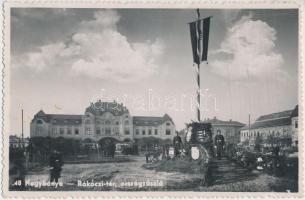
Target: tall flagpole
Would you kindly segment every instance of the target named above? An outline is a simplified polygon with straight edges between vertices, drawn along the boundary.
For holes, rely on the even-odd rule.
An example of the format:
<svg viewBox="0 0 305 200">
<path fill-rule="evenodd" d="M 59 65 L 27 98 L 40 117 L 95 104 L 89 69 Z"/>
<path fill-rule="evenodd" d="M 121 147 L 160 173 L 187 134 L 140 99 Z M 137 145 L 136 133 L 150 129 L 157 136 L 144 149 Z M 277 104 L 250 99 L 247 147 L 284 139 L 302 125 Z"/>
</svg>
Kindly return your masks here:
<svg viewBox="0 0 305 200">
<path fill-rule="evenodd" d="M 199 61 L 197 65 L 197 71 L 196 69 L 197 77 L 197 119 L 199 123 L 200 121 L 201 112 L 200 101 L 201 103 L 200 98 L 200 65 L 202 53 L 202 48 L 199 47 L 200 51 L 198 56 L 199 56 Z M 195 10 L 197 11 L 198 23 L 200 19 L 200 14 L 199 9 Z M 200 38 L 202 37 L 199 37 L 199 41 L 198 44 L 201 44 Z"/>
<path fill-rule="evenodd" d="M 196 109 L 197 113 L 197 121 L 200 122 L 201 120 L 201 102 L 200 71 L 200 64 L 202 60 L 207 61 L 208 43 L 209 37 L 210 17 L 204 18 L 205 19 L 200 19 L 200 13 L 199 9 L 196 10 L 197 14 L 197 20 L 189 23 L 191 40 L 193 56 L 193 64 L 197 63 L 196 70 L 196 75 L 197 87 L 196 91 L 197 97 Z"/>
<path fill-rule="evenodd" d="M 24 133 L 23 120 L 23 108 L 21 111 L 21 118 L 22 118 L 21 122 L 21 126 L 22 130 L 21 129 L 22 137 L 21 141 L 22 143 L 22 148 L 24 148 L 25 147 L 24 142 Z"/>
</svg>

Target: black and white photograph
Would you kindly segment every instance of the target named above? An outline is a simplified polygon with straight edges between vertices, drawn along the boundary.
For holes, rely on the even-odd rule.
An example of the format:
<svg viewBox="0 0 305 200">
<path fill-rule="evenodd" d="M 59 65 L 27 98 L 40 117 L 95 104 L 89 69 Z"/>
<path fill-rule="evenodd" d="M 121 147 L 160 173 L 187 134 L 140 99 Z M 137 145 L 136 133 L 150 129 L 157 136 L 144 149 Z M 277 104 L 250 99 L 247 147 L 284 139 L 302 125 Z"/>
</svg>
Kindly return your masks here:
<svg viewBox="0 0 305 200">
<path fill-rule="evenodd" d="M 8 89 L 5 95 L 5 131 L 8 157 L 4 173 L 8 175 L 6 182 L 8 192 L 47 192 L 56 193 L 56 191 L 101 192 L 127 191 L 132 192 L 232 192 L 241 193 L 256 192 L 279 193 L 299 193 L 299 167 L 301 163 L 299 159 L 300 110 L 299 25 L 299 9 L 295 8 L 222 8 L 212 9 L 201 7 L 169 8 L 112 8 L 34 7 L 10 7 L 9 17 L 10 45 L 8 74 L 3 76 Z"/>
</svg>

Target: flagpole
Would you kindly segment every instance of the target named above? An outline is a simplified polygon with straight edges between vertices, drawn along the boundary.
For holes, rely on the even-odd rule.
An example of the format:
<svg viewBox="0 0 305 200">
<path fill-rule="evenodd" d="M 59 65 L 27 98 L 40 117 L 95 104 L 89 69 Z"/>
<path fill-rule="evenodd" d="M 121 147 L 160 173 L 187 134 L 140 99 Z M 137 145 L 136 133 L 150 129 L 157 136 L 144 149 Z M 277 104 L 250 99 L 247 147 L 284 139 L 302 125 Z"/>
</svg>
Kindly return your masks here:
<svg viewBox="0 0 305 200">
<path fill-rule="evenodd" d="M 199 60 L 199 61 L 197 65 L 197 72 L 196 70 L 197 74 L 197 118 L 198 122 L 200 122 L 201 114 L 201 109 L 200 102 L 201 104 L 200 97 L 200 67 L 201 57 L 201 53 L 200 51 Z M 199 21 L 200 19 L 200 13 L 199 9 L 195 10 L 197 11 L 197 15 Z"/>
<path fill-rule="evenodd" d="M 200 102 L 200 64 L 197 64 L 197 71 L 196 69 L 197 77 L 197 119 L 199 123 L 200 121 L 200 117 L 201 113 L 200 104 L 201 100 Z"/>
</svg>

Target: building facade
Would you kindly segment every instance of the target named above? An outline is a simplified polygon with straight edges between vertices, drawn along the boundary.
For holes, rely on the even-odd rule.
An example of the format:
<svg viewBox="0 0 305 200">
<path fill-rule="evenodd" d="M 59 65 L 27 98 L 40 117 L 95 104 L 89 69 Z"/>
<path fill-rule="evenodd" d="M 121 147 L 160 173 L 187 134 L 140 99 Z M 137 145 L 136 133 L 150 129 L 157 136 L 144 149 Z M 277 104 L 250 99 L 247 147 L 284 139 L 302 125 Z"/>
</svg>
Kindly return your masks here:
<svg viewBox="0 0 305 200">
<path fill-rule="evenodd" d="M 31 137 L 62 137 L 80 139 L 90 138 L 96 141 L 108 137 L 113 138 L 119 141 L 131 141 L 137 138 L 149 137 L 153 136 L 162 139 L 172 139 L 175 134 L 175 125 L 170 116 L 166 114 L 160 117 L 142 116 L 131 116 L 128 109 L 122 104 L 115 102 L 107 102 L 97 101 L 86 108 L 84 115 L 45 114 L 42 110 L 35 115 L 30 125 L 30 133 Z"/>
<path fill-rule="evenodd" d="M 224 136 L 226 145 L 227 144 L 236 144 L 240 142 L 240 129 L 246 125 L 237 121 L 231 121 L 233 120 L 226 121 L 220 120 L 215 117 L 212 119 L 207 119 L 203 121 L 206 123 L 211 123 L 212 127 L 213 135 L 212 134 L 213 138 L 214 139 L 218 132 L 222 135 Z"/>
<path fill-rule="evenodd" d="M 249 146 L 254 146 L 257 138 L 260 138 L 261 142 L 264 146 L 271 146 L 274 144 L 284 146 L 290 143 L 294 146 L 298 144 L 298 105 L 293 110 L 289 110 L 260 116 L 254 123 L 246 126 L 241 129 L 241 143 L 249 143 Z"/>
<path fill-rule="evenodd" d="M 215 141 L 214 139 L 218 132 L 222 135 L 224 136 L 226 145 L 227 144 L 236 144 L 240 142 L 240 129 L 246 125 L 237 121 L 231 121 L 233 120 L 226 121 L 218 119 L 215 117 L 211 119 L 206 119 L 202 122 L 205 123 L 211 123 L 212 129 L 212 135 L 213 141 Z M 183 139 L 184 142 L 185 140 L 187 129 L 185 128 L 179 132 L 180 137 L 184 138 Z"/>
</svg>

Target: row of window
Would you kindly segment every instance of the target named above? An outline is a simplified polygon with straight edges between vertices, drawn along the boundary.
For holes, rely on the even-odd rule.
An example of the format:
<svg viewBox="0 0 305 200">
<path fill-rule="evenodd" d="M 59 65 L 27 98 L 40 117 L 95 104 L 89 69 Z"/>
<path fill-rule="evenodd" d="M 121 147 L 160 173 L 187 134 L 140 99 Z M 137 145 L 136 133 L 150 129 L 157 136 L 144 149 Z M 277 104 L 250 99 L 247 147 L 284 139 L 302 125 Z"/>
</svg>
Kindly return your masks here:
<svg viewBox="0 0 305 200">
<path fill-rule="evenodd" d="M 79 135 L 80 133 L 79 128 L 75 127 L 74 128 L 70 127 L 58 127 L 60 128 L 53 127 L 52 131 L 52 135 L 70 135 L 74 134 L 75 135 Z M 95 130 L 95 134 L 98 135 L 102 134 L 103 133 L 107 135 L 116 134 L 114 135 L 119 135 L 120 133 L 119 129 L 117 128 L 112 129 L 110 128 L 101 128 L 103 129 L 98 128 Z M 147 132 L 144 128 L 141 132 L 142 135 L 158 135 L 158 129 L 148 129 Z M 86 127 L 85 130 L 85 134 L 88 135 L 92 135 L 93 133 L 91 127 Z M 42 133 L 42 127 L 38 126 L 37 128 L 36 126 L 36 135 L 41 135 Z M 171 135 L 171 129 L 166 129 L 165 134 L 167 135 Z M 130 131 L 129 129 L 125 129 L 124 132 L 125 135 L 130 135 Z M 140 135 L 140 131 L 139 129 L 136 129 L 135 133 L 136 135 Z"/>
<path fill-rule="evenodd" d="M 101 121 L 103 120 L 97 120 L 96 119 L 95 124 L 110 125 L 114 124 L 115 125 L 120 125 L 120 121 L 111 122 L 113 121 L 110 120 Z M 90 124 L 92 123 L 90 119 L 86 119 L 85 122 L 85 124 Z M 129 125 L 130 123 L 130 121 L 129 120 L 125 120 L 124 123 L 125 125 Z"/>
<path fill-rule="evenodd" d="M 248 133 L 250 132 L 243 132 L 241 133 L 242 137 L 247 137 L 266 136 L 266 134 L 274 136 L 279 136 L 281 135 L 279 131 L 275 132 L 276 131 L 270 131 L 269 129 L 269 132 L 262 132 L 260 133 L 259 131 L 255 132 L 257 131 L 252 132 Z M 283 130 L 282 135 L 286 135 L 284 134 L 288 135 L 287 130 Z"/>
<path fill-rule="evenodd" d="M 114 135 L 119 135 L 120 133 L 119 129 L 117 128 L 113 129 L 113 130 L 110 128 L 104 128 L 106 129 L 102 128 L 103 129 L 98 128 L 95 130 L 95 134 L 97 135 L 101 135 L 99 134 L 105 133 L 107 135 L 116 134 Z M 85 130 L 85 134 L 87 135 L 91 135 L 93 134 L 92 131 L 91 127 L 86 127 Z M 124 132 L 125 135 L 130 135 L 130 131 L 129 129 L 125 129 Z"/>
<path fill-rule="evenodd" d="M 149 129 L 147 131 L 144 129 L 141 130 L 141 133 L 139 129 L 136 129 L 135 131 L 135 135 L 141 135 L 139 134 L 143 135 L 147 135 L 145 134 L 150 135 L 154 135 L 152 134 L 157 135 L 158 135 L 158 129 L 153 129 L 155 130 Z M 167 135 L 171 135 L 171 129 L 166 129 L 166 130 L 165 134 Z"/>
<path fill-rule="evenodd" d="M 73 127 L 66 127 L 68 128 L 60 127 L 59 129 L 57 128 L 53 128 L 52 130 L 52 134 L 55 135 L 63 135 L 65 134 L 70 135 L 74 134 L 75 135 L 79 135 L 80 131 L 79 133 L 79 128 L 74 127 L 74 129 L 71 128 Z"/>
</svg>

